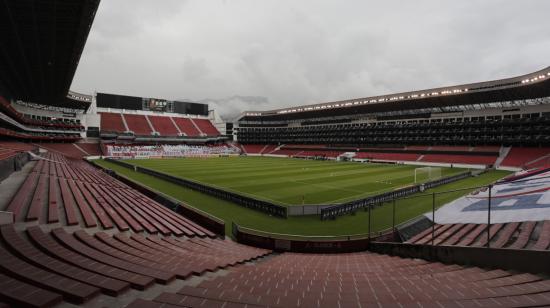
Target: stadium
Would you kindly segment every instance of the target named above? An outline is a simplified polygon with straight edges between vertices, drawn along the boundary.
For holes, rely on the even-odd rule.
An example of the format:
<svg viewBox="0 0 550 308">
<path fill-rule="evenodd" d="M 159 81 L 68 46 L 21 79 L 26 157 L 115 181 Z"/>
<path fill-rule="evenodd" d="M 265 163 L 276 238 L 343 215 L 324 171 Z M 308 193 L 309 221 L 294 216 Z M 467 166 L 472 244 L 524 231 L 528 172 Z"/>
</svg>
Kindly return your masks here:
<svg viewBox="0 0 550 308">
<path fill-rule="evenodd" d="M 0 287 L 0 307 L 546 307 L 550 306 L 550 78 L 550 67 L 502 79 L 268 110 L 244 110 L 231 122 L 202 102 L 99 92 L 78 93 L 70 89 L 100 3 L 96 0 L 37 1 L 27 0 L 0 3 L 2 53 L 0 57 Z"/>
</svg>

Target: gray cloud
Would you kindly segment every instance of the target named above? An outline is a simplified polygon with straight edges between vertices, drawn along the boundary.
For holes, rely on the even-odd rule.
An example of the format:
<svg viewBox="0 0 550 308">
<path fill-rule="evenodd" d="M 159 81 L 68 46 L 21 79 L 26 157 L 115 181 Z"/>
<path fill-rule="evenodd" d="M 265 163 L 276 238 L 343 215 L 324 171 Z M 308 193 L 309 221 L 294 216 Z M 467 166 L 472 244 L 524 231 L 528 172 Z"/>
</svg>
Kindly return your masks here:
<svg viewBox="0 0 550 308">
<path fill-rule="evenodd" d="M 174 99 L 185 98 L 208 101 L 223 114 L 231 115 L 240 110 L 259 110 L 382 94 L 507 77 L 530 72 L 547 66 L 550 52 L 549 20 L 550 2 L 541 0 L 510 1 L 506 0 L 462 1 L 438 0 L 398 1 L 264 0 L 159 1 L 137 0 L 104 0 L 101 4 L 72 86 L 73 90 L 89 93 L 95 91 Z"/>
<path fill-rule="evenodd" d="M 240 96 L 236 95 L 230 97 L 214 99 L 205 99 L 199 100 L 196 102 L 208 104 L 210 110 L 219 110 L 223 111 L 223 117 L 228 121 L 234 120 L 244 111 L 252 110 L 249 108 L 252 107 L 256 110 L 267 110 L 273 106 L 266 97 L 256 96 Z"/>
</svg>

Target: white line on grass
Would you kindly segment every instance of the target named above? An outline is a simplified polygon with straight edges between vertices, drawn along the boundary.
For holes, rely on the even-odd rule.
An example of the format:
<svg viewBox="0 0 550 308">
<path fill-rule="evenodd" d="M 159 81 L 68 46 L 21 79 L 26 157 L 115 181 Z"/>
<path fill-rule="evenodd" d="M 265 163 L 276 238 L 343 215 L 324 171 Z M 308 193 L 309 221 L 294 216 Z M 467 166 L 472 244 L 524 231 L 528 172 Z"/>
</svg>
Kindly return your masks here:
<svg viewBox="0 0 550 308">
<path fill-rule="evenodd" d="M 330 185 L 320 184 L 310 183 L 298 180 L 289 180 L 292 182 L 299 183 L 307 185 L 312 186 L 337 190 L 346 191 L 354 193 L 362 193 L 361 191 L 353 190 Z"/>
</svg>

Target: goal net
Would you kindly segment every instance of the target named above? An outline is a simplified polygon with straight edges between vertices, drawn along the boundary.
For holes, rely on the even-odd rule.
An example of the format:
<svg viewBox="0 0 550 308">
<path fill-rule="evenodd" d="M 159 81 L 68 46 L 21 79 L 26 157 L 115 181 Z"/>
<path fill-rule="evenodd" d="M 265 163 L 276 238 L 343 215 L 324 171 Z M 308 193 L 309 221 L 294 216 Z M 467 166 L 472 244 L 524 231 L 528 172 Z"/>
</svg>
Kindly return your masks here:
<svg viewBox="0 0 550 308">
<path fill-rule="evenodd" d="M 416 168 L 414 171 L 414 182 L 417 183 L 421 182 L 425 182 L 436 179 L 441 177 L 441 168 L 439 167 L 422 167 L 420 168 Z"/>
</svg>

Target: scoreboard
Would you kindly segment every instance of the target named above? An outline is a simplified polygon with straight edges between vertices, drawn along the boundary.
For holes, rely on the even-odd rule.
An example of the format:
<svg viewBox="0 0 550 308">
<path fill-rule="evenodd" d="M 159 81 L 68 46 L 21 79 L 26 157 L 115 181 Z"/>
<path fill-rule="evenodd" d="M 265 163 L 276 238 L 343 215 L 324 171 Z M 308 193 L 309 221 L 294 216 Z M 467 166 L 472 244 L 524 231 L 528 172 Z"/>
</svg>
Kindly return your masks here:
<svg viewBox="0 0 550 308">
<path fill-rule="evenodd" d="M 148 98 L 102 93 L 97 93 L 96 98 L 97 107 L 104 108 L 108 108 L 132 110 L 140 110 L 162 112 L 166 112 L 197 115 L 208 115 L 208 105 L 206 104 L 188 102 L 174 101 L 164 99 L 152 98 Z"/>
<path fill-rule="evenodd" d="M 166 112 L 174 112 L 171 110 L 167 110 L 168 102 L 168 101 L 160 99 L 148 98 L 143 98 L 143 105 L 145 110 L 157 111 Z M 172 109 L 174 108 L 169 108 Z"/>
</svg>

